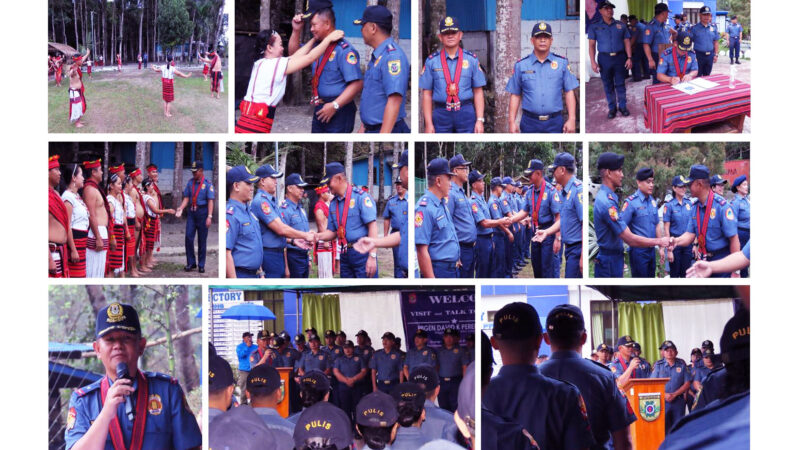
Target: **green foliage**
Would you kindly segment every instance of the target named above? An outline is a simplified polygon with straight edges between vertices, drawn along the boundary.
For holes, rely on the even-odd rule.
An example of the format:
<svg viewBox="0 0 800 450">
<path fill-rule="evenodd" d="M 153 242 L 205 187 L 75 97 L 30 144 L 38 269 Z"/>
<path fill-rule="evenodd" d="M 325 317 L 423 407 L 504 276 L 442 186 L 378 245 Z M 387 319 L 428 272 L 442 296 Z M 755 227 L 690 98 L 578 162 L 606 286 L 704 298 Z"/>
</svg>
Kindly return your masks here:
<svg viewBox="0 0 800 450">
<path fill-rule="evenodd" d="M 734 15 L 737 15 L 737 21 L 743 28 L 743 33 L 745 40 L 750 38 L 751 19 L 750 14 L 750 0 L 717 0 L 717 10 L 721 10 L 728 11 L 728 19 Z"/>
<path fill-rule="evenodd" d="M 158 11 L 158 35 L 164 49 L 168 49 L 185 42 L 190 38 L 192 31 L 193 24 L 191 23 L 189 14 L 184 0 L 159 0 Z"/>
</svg>

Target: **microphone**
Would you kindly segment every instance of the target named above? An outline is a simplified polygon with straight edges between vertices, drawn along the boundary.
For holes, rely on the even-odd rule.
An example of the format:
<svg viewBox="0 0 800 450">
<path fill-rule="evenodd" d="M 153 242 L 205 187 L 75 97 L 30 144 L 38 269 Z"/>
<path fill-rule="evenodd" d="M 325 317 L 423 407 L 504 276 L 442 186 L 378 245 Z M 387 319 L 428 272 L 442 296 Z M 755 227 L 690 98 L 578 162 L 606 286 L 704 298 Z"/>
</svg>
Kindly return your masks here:
<svg viewBox="0 0 800 450">
<path fill-rule="evenodd" d="M 132 380 L 132 378 L 128 372 L 128 365 L 124 362 L 119 362 L 116 368 L 116 374 L 118 379 L 121 378 Z M 135 415 L 133 411 L 133 406 L 132 401 L 129 395 L 125 395 L 125 410 L 127 417 L 129 421 L 133 422 Z"/>
</svg>

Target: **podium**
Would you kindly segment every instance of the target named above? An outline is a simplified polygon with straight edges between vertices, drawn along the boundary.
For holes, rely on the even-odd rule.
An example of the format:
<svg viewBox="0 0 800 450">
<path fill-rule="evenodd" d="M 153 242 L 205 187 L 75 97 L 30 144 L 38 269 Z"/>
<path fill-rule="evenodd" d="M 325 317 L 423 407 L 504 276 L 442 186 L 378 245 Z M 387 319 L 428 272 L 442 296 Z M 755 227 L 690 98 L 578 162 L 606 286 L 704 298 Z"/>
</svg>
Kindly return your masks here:
<svg viewBox="0 0 800 450">
<path fill-rule="evenodd" d="M 635 378 L 630 380 L 623 392 L 627 398 L 637 418 L 636 422 L 631 425 L 631 436 L 634 450 L 647 450 L 659 448 L 666 435 L 665 426 L 666 403 L 665 398 L 665 386 L 670 378 Z"/>
<path fill-rule="evenodd" d="M 280 376 L 281 382 L 281 389 L 284 395 L 282 401 L 277 405 L 276 409 L 283 418 L 287 418 L 289 416 L 290 392 L 292 368 L 276 368 Z M 663 432 L 662 437 L 663 439 Z"/>
</svg>

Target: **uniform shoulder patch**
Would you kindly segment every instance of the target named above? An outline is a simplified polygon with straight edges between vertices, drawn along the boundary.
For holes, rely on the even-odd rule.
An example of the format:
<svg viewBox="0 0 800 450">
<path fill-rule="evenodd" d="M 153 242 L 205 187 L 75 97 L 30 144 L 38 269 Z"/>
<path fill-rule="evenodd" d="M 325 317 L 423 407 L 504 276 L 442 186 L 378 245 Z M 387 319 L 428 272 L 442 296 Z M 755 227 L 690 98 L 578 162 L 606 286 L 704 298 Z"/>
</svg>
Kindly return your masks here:
<svg viewBox="0 0 800 450">
<path fill-rule="evenodd" d="M 74 390 L 74 392 L 78 398 L 82 397 L 100 388 L 100 381 L 102 380 L 98 380 L 98 381 L 87 386 L 82 387 Z"/>
<path fill-rule="evenodd" d="M 349 43 L 343 39 L 339 41 L 339 46 L 344 49 L 345 47 L 346 49 L 349 45 Z"/>
<path fill-rule="evenodd" d="M 477 55 L 474 53 L 470 51 L 466 50 L 464 50 L 464 54 L 468 55 L 474 58 L 477 58 Z"/>
<path fill-rule="evenodd" d="M 427 204 L 427 197 L 423 196 L 420 200 L 419 199 L 418 206 L 426 206 Z"/>
<path fill-rule="evenodd" d="M 234 209 L 233 207 L 229 207 L 226 211 L 226 214 L 233 215 L 234 213 Z"/>
<path fill-rule="evenodd" d="M 635 194 L 633 194 L 629 196 L 625 199 L 628 201 L 632 201 L 636 198 Z"/>
<path fill-rule="evenodd" d="M 429 55 L 428 59 L 432 59 L 438 56 L 440 53 L 439 51 L 435 51 Z"/>
<path fill-rule="evenodd" d="M 565 61 L 566 62 L 568 62 L 568 59 L 566 57 L 553 53 L 550 54 L 553 56 L 559 58 Z"/>
</svg>

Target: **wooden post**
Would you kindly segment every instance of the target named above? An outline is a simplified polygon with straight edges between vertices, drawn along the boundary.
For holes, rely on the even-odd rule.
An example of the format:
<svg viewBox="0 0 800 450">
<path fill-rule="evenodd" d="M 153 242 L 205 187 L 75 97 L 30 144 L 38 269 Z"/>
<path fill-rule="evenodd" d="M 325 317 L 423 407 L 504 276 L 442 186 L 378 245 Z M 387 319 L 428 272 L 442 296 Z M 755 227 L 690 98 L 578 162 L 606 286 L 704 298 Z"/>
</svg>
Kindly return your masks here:
<svg viewBox="0 0 800 450">
<path fill-rule="evenodd" d="M 496 17 L 497 21 L 496 32 L 495 59 L 495 66 L 492 72 L 495 90 L 495 111 L 494 126 L 496 132 L 509 132 L 508 121 L 508 109 L 511 95 L 505 92 L 505 88 L 511 76 L 515 63 L 519 59 L 521 50 L 521 20 L 521 0 L 497 0 Z"/>
</svg>

